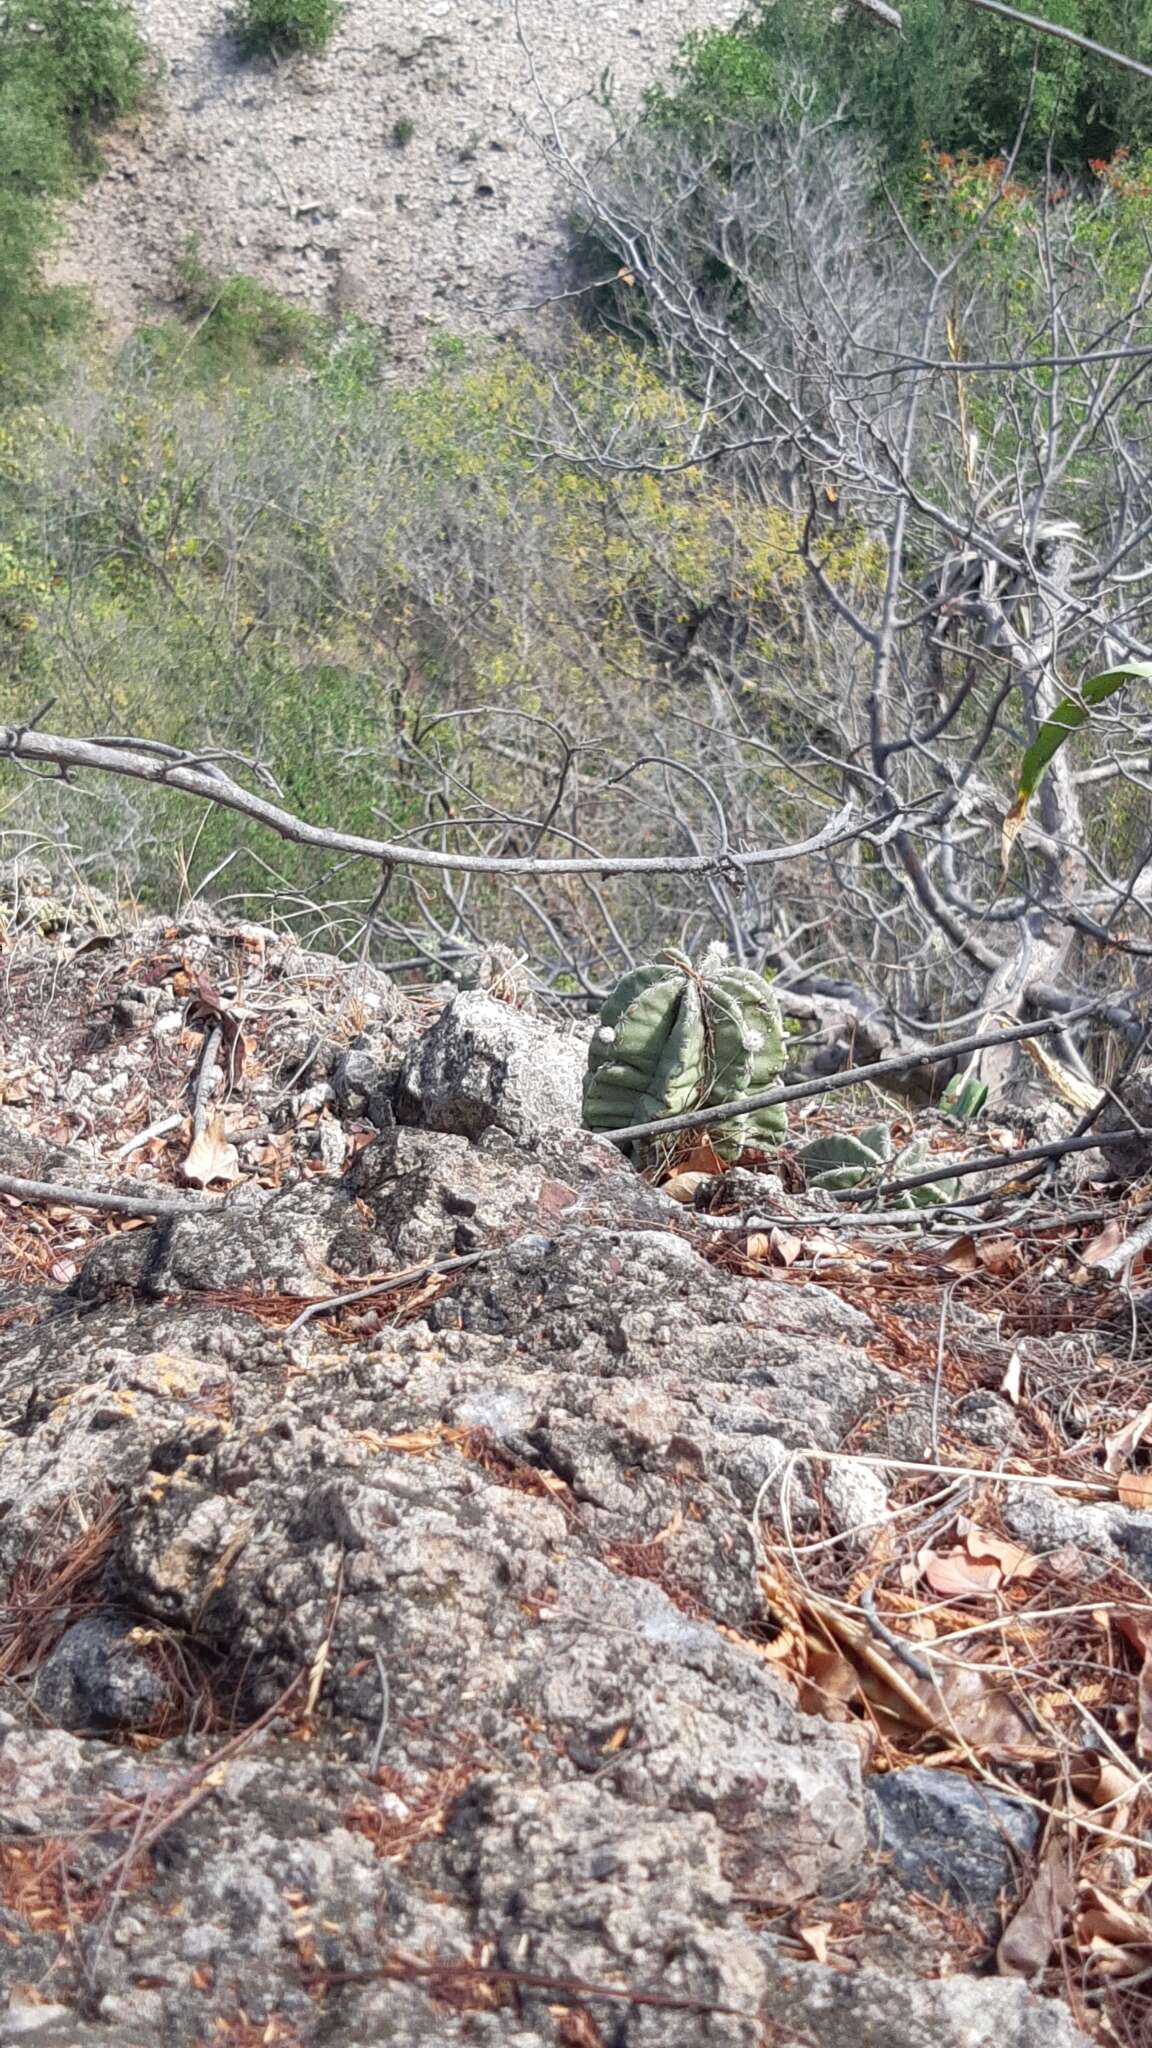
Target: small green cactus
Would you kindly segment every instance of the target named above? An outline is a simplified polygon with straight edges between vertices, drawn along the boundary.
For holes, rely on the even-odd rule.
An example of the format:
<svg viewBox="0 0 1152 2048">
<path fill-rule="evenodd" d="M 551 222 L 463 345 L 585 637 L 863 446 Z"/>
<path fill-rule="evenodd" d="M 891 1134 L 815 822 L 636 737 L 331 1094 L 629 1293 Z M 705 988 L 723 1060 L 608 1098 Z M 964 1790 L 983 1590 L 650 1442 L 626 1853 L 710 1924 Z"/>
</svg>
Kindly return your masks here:
<svg viewBox="0 0 1152 2048">
<path fill-rule="evenodd" d="M 915 1173 L 927 1160 L 927 1148 L 923 1140 L 914 1141 L 897 1154 L 893 1150 L 889 1127 L 880 1125 L 854 1134 L 840 1134 L 817 1138 L 796 1153 L 810 1189 L 831 1192 L 872 1186 L 883 1196 L 885 1180 L 894 1181 Z M 920 1210 L 954 1201 L 959 1191 L 959 1180 L 951 1178 L 900 1193 L 891 1198 L 891 1207 Z"/>
<path fill-rule="evenodd" d="M 760 975 L 729 965 L 711 948 L 698 971 L 682 953 L 671 950 L 624 976 L 603 1005 L 590 1047 L 584 1085 L 584 1123 L 590 1129 L 606 1132 L 715 1104 L 770 1088 L 785 1066 L 783 1027 L 777 1000 Z M 778 1147 L 787 1126 L 783 1108 L 746 1113 L 708 1127 L 708 1134 L 720 1158 L 733 1159 L 749 1146 Z"/>
</svg>

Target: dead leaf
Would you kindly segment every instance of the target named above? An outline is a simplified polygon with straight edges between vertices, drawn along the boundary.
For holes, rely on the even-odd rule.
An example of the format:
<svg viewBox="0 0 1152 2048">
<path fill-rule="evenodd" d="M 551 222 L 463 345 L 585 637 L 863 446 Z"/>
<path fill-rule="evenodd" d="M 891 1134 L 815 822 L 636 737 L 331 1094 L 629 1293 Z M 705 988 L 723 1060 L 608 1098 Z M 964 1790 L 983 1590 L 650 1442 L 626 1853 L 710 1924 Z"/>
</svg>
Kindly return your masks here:
<svg viewBox="0 0 1152 2048">
<path fill-rule="evenodd" d="M 1014 1758 L 1028 1752 L 1035 1742 L 1025 1717 L 1010 1688 L 976 1664 L 942 1665 L 935 1692 L 937 1726 L 983 1757 L 995 1759 Z"/>
<path fill-rule="evenodd" d="M 1137 1912 L 1112 1895 L 1093 1885 L 1085 1884 L 1080 1889 L 1080 1903 L 1074 1919 L 1074 1930 L 1077 1940 L 1087 1945 L 1105 1943 L 1124 1949 L 1145 1950 L 1152 1945 L 1152 1921 Z M 1132 1955 L 1131 1969 L 1143 1966 L 1143 1958 Z"/>
<path fill-rule="evenodd" d="M 1019 1240 L 1011 1237 L 1000 1237 L 981 1241 L 976 1246 L 976 1257 L 981 1267 L 992 1274 L 1001 1276 L 1017 1272 L 1022 1262 Z"/>
<path fill-rule="evenodd" d="M 918 1554 L 917 1563 L 920 1574 L 934 1591 L 945 1597 L 988 1597 L 1000 1589 L 1005 1575 L 995 1561 L 980 1565 L 962 1550 L 940 1553 L 926 1548 Z"/>
<path fill-rule="evenodd" d="M 240 1019 L 233 1009 L 228 1008 L 213 984 L 203 976 L 197 976 L 194 983 L 195 992 L 186 1004 L 186 1022 L 202 1024 L 205 1028 L 216 1027 L 221 1033 L 223 1052 L 222 1064 L 234 1084 L 243 1070 L 246 1048 L 241 1032 Z"/>
<path fill-rule="evenodd" d="M 826 1964 L 828 1960 L 828 1943 L 832 1928 L 832 1923 L 814 1923 L 797 1927 L 797 1937 L 819 1964 Z"/>
<path fill-rule="evenodd" d="M 997 1949 L 996 1964 L 1000 1975 L 1032 1977 L 1044 1968 L 1075 1901 L 1075 1888 L 1069 1865 L 1067 1844 L 1063 1834 L 1053 1830 L 1045 1844 L 1031 1889 L 1005 1931 Z"/>
<path fill-rule="evenodd" d="M 1123 1506 L 1141 1509 L 1152 1508 L 1152 1470 L 1122 1474 L 1118 1481 L 1118 1499 Z"/>
<path fill-rule="evenodd" d="M 970 1234 L 960 1238 L 951 1246 L 941 1262 L 944 1267 L 955 1272 L 972 1273 L 976 1271 L 978 1264 L 975 1239 Z"/>
<path fill-rule="evenodd" d="M 1019 1405 L 1021 1396 L 1022 1362 L 1019 1350 L 1014 1348 L 1000 1384 L 1000 1391 L 1004 1393 L 1012 1405 Z"/>
<path fill-rule="evenodd" d="M 193 1142 L 181 1168 L 182 1177 L 189 1184 L 204 1187 L 219 1181 L 233 1183 L 241 1179 L 238 1151 L 225 1137 L 223 1114 L 218 1110 L 209 1120 L 204 1130 Z"/>
<path fill-rule="evenodd" d="M 1114 1217 L 1107 1222 L 1104 1227 L 1082 1250 L 1080 1258 L 1082 1267 L 1089 1267 L 1103 1262 L 1111 1252 L 1118 1248 L 1125 1235 L 1125 1227 L 1122 1219 Z"/>
<path fill-rule="evenodd" d="M 710 1139 L 705 1134 L 697 1137 L 686 1152 L 676 1159 L 676 1173 L 698 1172 L 707 1177 L 722 1176 L 726 1170 L 726 1163 L 716 1152 Z"/>
<path fill-rule="evenodd" d="M 969 1556 L 978 1561 L 991 1561 L 999 1566 L 1005 1581 L 1031 1577 L 1039 1567 L 1039 1559 L 1024 1547 L 1009 1540 L 997 1537 L 974 1524 L 962 1522 L 958 1524 Z"/>
<path fill-rule="evenodd" d="M 746 1240 L 745 1249 L 748 1257 L 753 1260 L 765 1263 L 770 1260 L 772 1248 L 770 1235 L 763 1232 L 752 1232 Z"/>
<path fill-rule="evenodd" d="M 1152 1401 L 1119 1430 L 1105 1439 L 1104 1471 L 1112 1477 L 1120 1473 L 1135 1449 L 1139 1446 L 1152 1423 Z"/>
<path fill-rule="evenodd" d="M 702 1171 L 679 1171 L 662 1184 L 661 1192 L 681 1204 L 690 1205 L 694 1202 L 696 1191 L 712 1177 L 709 1173 Z"/>
<path fill-rule="evenodd" d="M 794 1264 L 803 1251 L 803 1243 L 800 1238 L 776 1226 L 770 1232 L 769 1240 L 771 1249 L 776 1261 L 787 1268 Z"/>
</svg>

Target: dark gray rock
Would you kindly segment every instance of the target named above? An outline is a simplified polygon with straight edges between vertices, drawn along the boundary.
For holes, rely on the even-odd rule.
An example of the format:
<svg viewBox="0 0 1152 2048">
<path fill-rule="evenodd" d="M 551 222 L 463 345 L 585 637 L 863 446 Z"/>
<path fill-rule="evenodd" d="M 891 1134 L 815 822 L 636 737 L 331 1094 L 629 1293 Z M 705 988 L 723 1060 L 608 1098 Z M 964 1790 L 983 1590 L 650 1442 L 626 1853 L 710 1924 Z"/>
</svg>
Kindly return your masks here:
<svg viewBox="0 0 1152 2048">
<path fill-rule="evenodd" d="M 579 1130 L 586 1048 L 579 1039 L 481 991 L 460 993 L 447 1005 L 429 1031 L 412 1046 L 402 1069 L 397 1098 L 399 1121 L 476 1139 L 495 1125 L 524 1145 L 533 1145 L 557 1130 Z"/>
<path fill-rule="evenodd" d="M 952 1770 L 913 1767 L 874 1777 L 869 1781 L 879 1820 L 879 1841 L 893 1874 L 906 1889 L 930 1898 L 946 1898 L 992 1930 L 998 1925 L 997 1905 L 1003 1895 L 1017 1894 L 1022 1868 L 1036 1844 L 1040 1817 L 1030 1806 L 987 1788 Z"/>
<path fill-rule="evenodd" d="M 59 1728 L 79 1732 L 144 1731 L 157 1725 L 170 1701 L 169 1688 L 143 1648 L 131 1640 L 131 1623 L 121 1616 L 107 1613 L 86 1617 L 67 1629 L 37 1672 L 33 1695 L 39 1711 Z"/>
<path fill-rule="evenodd" d="M 383 1057 L 369 1045 L 358 1041 L 339 1053 L 332 1068 L 330 1080 L 335 1105 L 340 1116 L 351 1119 L 366 1119 L 382 1130 L 394 1123 L 392 1097 L 401 1062 L 398 1052 L 391 1058 Z"/>
</svg>

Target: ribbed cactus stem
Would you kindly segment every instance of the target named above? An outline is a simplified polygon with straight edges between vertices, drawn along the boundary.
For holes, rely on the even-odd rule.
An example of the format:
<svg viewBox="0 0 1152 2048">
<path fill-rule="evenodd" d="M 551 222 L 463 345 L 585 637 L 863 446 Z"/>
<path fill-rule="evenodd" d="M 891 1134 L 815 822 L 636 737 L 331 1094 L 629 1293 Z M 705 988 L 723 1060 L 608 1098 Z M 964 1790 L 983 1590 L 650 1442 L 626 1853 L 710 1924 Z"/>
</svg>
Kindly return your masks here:
<svg viewBox="0 0 1152 2048">
<path fill-rule="evenodd" d="M 783 1069 L 785 1057 L 782 1023 L 778 1004 L 767 983 L 751 972 L 728 965 L 723 948 L 710 947 L 698 969 L 680 952 L 670 951 L 624 977 L 604 1003 L 590 1047 L 584 1089 L 584 1122 L 589 1128 L 609 1132 L 632 1124 L 705 1107 L 768 1088 Z M 779 1145 L 786 1127 L 785 1113 L 780 1109 L 731 1118 L 709 1128 L 708 1136 L 721 1157 L 734 1158 L 748 1146 L 771 1148 Z"/>
</svg>

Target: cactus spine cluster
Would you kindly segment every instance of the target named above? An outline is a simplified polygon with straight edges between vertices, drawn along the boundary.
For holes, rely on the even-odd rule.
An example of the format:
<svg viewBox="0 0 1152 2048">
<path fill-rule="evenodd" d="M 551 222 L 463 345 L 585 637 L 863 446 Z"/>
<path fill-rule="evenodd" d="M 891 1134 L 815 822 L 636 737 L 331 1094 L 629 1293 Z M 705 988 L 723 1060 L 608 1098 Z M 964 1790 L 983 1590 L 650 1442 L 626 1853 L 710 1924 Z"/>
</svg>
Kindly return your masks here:
<svg viewBox="0 0 1152 2048">
<path fill-rule="evenodd" d="M 785 1066 L 783 1026 L 777 1000 L 760 975 L 729 965 L 711 949 L 697 970 L 683 953 L 671 950 L 624 976 L 603 1005 L 589 1051 L 583 1099 L 585 1127 L 605 1133 L 769 1089 Z M 732 1160 L 747 1147 L 776 1148 L 786 1130 L 786 1113 L 780 1107 L 738 1115 L 707 1129 L 718 1156 Z"/>
</svg>

